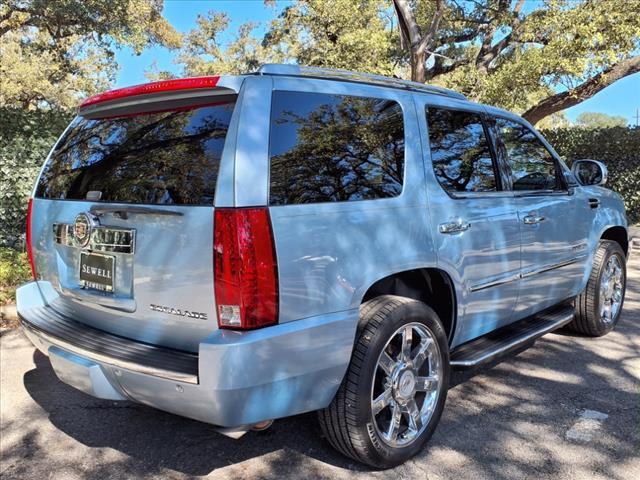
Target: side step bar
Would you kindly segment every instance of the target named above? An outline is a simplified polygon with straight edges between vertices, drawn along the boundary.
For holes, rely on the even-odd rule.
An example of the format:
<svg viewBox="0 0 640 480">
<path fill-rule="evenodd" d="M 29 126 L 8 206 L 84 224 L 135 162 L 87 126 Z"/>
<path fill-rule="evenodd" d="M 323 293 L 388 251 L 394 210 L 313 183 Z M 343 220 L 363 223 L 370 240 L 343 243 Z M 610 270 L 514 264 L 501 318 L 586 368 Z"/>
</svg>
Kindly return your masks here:
<svg viewBox="0 0 640 480">
<path fill-rule="evenodd" d="M 452 351 L 450 357 L 451 368 L 458 370 L 467 370 L 492 361 L 534 341 L 538 338 L 571 322 L 575 314 L 573 306 L 564 305 L 553 310 L 538 314 L 532 317 L 507 326 L 459 346 Z"/>
</svg>

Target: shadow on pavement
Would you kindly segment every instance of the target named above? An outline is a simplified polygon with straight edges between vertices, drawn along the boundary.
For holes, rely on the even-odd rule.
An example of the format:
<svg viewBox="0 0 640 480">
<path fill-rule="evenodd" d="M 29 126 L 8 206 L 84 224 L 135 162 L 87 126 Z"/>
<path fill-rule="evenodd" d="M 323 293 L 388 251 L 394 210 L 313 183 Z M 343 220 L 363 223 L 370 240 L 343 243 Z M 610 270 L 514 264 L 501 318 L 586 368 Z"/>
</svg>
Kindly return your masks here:
<svg viewBox="0 0 640 480">
<path fill-rule="evenodd" d="M 454 451 L 473 462 L 479 475 L 501 479 L 524 475 L 556 475 L 563 467 L 565 459 L 550 439 L 567 443 L 564 433 L 576 419 L 576 412 L 591 409 L 632 419 L 616 429 L 605 428 L 606 435 L 579 446 L 586 462 L 590 457 L 599 475 L 613 479 L 622 477 L 614 468 L 617 462 L 628 462 L 639 455 L 640 433 L 638 429 L 638 371 L 632 372 L 640 353 L 637 340 L 640 336 L 640 284 L 637 280 L 628 284 L 628 296 L 635 299 L 626 303 L 622 318 L 615 332 L 600 339 L 573 337 L 564 331 L 559 335 L 548 335 L 517 356 L 508 357 L 498 364 L 467 373 L 454 373 L 444 414 L 434 437 L 422 453 L 398 471 L 413 471 L 422 461 L 431 465 L 441 457 L 433 452 Z M 336 453 L 321 436 L 314 413 L 278 420 L 267 432 L 251 433 L 235 441 L 216 433 L 211 426 L 132 403 L 104 401 L 87 396 L 58 381 L 46 357 L 36 351 L 34 358 L 36 368 L 26 373 L 23 380 L 28 393 L 46 413 L 55 427 L 85 446 L 114 449 L 125 454 L 127 459 L 114 462 L 101 462 L 84 474 L 84 478 L 103 478 L 120 474 L 151 477 L 170 470 L 187 475 L 206 475 L 218 469 L 261 456 L 264 465 L 259 476 L 297 475 L 311 478 L 333 477 L 332 470 L 324 468 L 327 464 L 367 476 L 367 468 Z M 38 441 L 38 425 L 22 425 L 23 440 L 19 451 L 4 451 L 4 462 L 18 455 L 22 458 L 45 456 L 48 446 Z"/>
</svg>

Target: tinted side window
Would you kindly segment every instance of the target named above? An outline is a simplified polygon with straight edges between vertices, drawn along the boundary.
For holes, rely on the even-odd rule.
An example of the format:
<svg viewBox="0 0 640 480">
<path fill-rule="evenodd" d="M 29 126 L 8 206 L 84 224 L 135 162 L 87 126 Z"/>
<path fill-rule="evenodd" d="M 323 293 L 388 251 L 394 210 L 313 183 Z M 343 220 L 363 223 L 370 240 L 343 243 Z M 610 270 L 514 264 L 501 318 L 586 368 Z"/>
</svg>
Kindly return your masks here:
<svg viewBox="0 0 640 480">
<path fill-rule="evenodd" d="M 497 190 L 496 175 L 488 141 L 482 123 L 481 116 L 475 113 L 438 108 L 427 107 L 427 115 L 432 163 L 437 179 L 444 189 L 451 193 L 470 192 L 488 192 Z"/>
<path fill-rule="evenodd" d="M 558 168 L 556 162 L 550 153 L 533 132 L 526 126 L 517 122 L 498 117 L 495 121 L 497 133 L 496 141 L 498 150 L 504 150 L 512 174 L 513 188 L 516 191 L 541 190 L 552 190 L 561 188 L 561 183 L 558 179 Z"/>
<path fill-rule="evenodd" d="M 404 131 L 402 111 L 398 102 L 382 99 L 315 93 L 278 91 L 273 94 L 271 120 L 270 145 L 270 204 L 276 205 L 347 201 L 391 197 L 399 195 L 402 189 L 404 165 Z"/>
<path fill-rule="evenodd" d="M 155 204 L 213 204 L 220 159 L 234 106 L 234 102 L 224 104 L 179 111 L 145 114 L 109 119 L 76 118 L 56 147 L 43 171 L 35 194 L 42 198 L 84 200 L 89 192 L 99 192 L 100 201 Z"/>
</svg>

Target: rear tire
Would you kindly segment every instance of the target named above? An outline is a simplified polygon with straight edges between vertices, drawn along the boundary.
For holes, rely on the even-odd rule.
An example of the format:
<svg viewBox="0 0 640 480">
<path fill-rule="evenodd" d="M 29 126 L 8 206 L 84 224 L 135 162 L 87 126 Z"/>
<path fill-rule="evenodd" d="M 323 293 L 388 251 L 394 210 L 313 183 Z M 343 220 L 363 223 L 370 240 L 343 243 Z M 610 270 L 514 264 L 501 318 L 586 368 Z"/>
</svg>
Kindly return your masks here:
<svg viewBox="0 0 640 480">
<path fill-rule="evenodd" d="M 319 413 L 319 421 L 324 434 L 333 447 L 348 457 L 376 468 L 389 468 L 401 464 L 419 452 L 434 432 L 444 407 L 449 381 L 449 358 L 447 337 L 436 313 L 422 302 L 398 296 L 385 295 L 373 299 L 361 306 L 360 321 L 350 365 L 335 397 L 330 405 Z"/>
<path fill-rule="evenodd" d="M 574 320 L 568 325 L 572 330 L 585 335 L 595 337 L 603 336 L 613 330 L 619 319 L 624 301 L 626 285 L 626 260 L 623 250 L 617 242 L 606 240 L 600 240 L 594 258 L 592 270 L 585 290 L 576 298 L 574 303 L 576 312 Z"/>
</svg>

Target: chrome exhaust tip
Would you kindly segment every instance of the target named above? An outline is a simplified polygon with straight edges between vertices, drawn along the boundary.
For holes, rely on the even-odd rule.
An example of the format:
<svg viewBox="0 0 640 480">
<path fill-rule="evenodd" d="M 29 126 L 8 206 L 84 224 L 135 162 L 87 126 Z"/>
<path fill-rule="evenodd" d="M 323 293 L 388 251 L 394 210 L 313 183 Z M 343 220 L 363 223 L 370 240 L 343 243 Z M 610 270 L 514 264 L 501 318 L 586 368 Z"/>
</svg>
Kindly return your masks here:
<svg viewBox="0 0 640 480">
<path fill-rule="evenodd" d="M 273 420 L 268 420 L 254 424 L 251 428 L 252 431 L 262 431 L 266 430 L 271 427 L 272 423 L 273 425 Z"/>
</svg>

